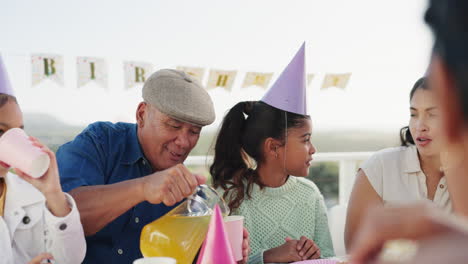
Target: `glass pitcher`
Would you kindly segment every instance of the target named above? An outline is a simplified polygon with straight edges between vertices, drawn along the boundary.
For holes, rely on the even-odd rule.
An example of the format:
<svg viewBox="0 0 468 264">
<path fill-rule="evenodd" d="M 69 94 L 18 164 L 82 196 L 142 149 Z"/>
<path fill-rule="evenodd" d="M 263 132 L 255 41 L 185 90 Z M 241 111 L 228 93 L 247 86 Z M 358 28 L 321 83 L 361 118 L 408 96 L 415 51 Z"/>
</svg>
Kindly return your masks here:
<svg viewBox="0 0 468 264">
<path fill-rule="evenodd" d="M 218 204 L 224 216 L 229 215 L 229 209 L 220 195 L 212 188 L 206 185 L 199 185 L 194 194 L 187 198 L 185 201 L 162 217 L 148 224 L 143 228 L 140 239 L 140 248 L 144 257 L 171 257 L 176 259 L 178 264 L 191 264 L 202 244 L 206 236 L 211 216 L 213 213 L 215 205 Z"/>
</svg>

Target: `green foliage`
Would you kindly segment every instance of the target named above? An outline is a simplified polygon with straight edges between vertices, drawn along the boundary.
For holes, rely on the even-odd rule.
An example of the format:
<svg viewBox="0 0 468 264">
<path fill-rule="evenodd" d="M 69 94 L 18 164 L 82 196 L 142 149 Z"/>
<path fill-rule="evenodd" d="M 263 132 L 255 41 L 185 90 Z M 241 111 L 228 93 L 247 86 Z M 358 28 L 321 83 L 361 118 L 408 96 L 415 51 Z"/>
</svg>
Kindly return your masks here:
<svg viewBox="0 0 468 264">
<path fill-rule="evenodd" d="M 310 168 L 308 177 L 306 178 L 312 181 L 317 185 L 321 192 L 324 196 L 328 207 L 338 203 L 339 181 L 339 168 L 338 163 L 332 162 L 321 162 L 316 164 Z"/>
</svg>

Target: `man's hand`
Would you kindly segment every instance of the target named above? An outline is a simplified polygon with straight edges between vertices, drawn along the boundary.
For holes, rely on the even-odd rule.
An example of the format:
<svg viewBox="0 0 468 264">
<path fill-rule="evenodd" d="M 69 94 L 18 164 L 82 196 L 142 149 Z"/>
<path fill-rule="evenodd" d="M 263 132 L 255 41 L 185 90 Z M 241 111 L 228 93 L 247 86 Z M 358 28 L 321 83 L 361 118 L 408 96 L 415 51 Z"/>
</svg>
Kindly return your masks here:
<svg viewBox="0 0 468 264">
<path fill-rule="evenodd" d="M 192 174 L 184 165 L 180 164 L 162 171 L 157 172 L 142 178 L 143 182 L 143 190 L 144 200 L 145 200 L 153 204 L 163 203 L 168 206 L 172 206 L 183 199 L 191 195 L 195 190 L 197 186 L 206 182 L 204 177 Z"/>
</svg>

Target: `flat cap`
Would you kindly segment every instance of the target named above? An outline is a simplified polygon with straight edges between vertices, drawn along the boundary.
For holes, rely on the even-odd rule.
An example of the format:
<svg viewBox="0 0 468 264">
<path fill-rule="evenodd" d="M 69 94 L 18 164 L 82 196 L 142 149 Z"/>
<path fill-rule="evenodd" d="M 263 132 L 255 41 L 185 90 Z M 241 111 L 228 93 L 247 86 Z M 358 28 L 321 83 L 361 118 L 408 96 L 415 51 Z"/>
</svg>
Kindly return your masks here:
<svg viewBox="0 0 468 264">
<path fill-rule="evenodd" d="M 177 120 L 195 125 L 202 126 L 208 125 L 214 122 L 215 118 L 215 113 L 213 103 L 210 96 L 197 80 L 184 72 L 171 69 L 162 69 L 152 74 L 146 81 L 143 87 L 142 95 L 145 102 L 155 107 L 163 113 Z"/>
</svg>

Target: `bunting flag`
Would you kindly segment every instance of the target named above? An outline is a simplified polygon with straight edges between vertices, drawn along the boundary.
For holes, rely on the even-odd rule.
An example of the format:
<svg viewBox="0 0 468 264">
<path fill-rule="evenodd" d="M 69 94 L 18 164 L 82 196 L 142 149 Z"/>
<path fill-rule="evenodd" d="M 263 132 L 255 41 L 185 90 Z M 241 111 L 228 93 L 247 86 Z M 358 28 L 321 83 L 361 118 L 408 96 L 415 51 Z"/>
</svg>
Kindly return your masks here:
<svg viewBox="0 0 468 264">
<path fill-rule="evenodd" d="M 53 54 L 31 54 L 32 76 L 32 86 L 35 86 L 42 82 L 46 78 L 54 81 L 58 84 L 62 86 L 64 85 L 64 64 L 63 57 L 59 55 Z"/>
<path fill-rule="evenodd" d="M 321 89 L 325 89 L 327 88 L 334 87 L 338 88 L 345 89 L 351 76 L 351 73 L 348 73 L 344 74 L 326 74 Z"/>
<path fill-rule="evenodd" d="M 201 83 L 203 82 L 203 80 L 205 73 L 205 69 L 200 67 L 194 67 L 178 66 L 176 69 L 184 72 L 192 76 L 196 79 Z"/>
<path fill-rule="evenodd" d="M 87 84 L 92 81 L 93 81 L 102 87 L 106 89 L 108 84 L 107 64 L 104 58 L 90 57 L 77 57 L 77 87 L 79 88 Z"/>
<path fill-rule="evenodd" d="M 36 53 L 31 55 L 32 75 L 32 86 L 38 85 L 45 79 L 49 79 L 55 82 L 61 86 L 64 86 L 64 57 L 57 54 Z M 77 67 L 77 87 L 79 88 L 93 82 L 105 89 L 108 88 L 109 75 L 108 70 L 108 63 L 104 58 L 83 56 L 76 59 Z M 124 85 L 125 89 L 130 89 L 138 85 L 142 85 L 153 72 L 153 66 L 151 63 L 138 61 L 124 61 Z M 231 91 L 237 75 L 237 71 L 211 69 L 206 84 L 206 89 L 213 89 L 219 87 L 223 88 L 228 91 Z M 245 88 L 255 86 L 265 89 L 269 87 L 271 81 L 274 73 L 270 72 L 246 72 L 241 88 Z M 325 74 L 321 88 L 323 90 L 332 87 L 346 89 L 352 73 L 344 73 L 342 74 Z M 202 67 L 178 66 L 175 69 L 183 71 L 197 79 L 200 83 L 204 83 L 206 69 Z M 306 75 L 306 86 L 310 86 L 317 75 L 310 73 Z"/>
<path fill-rule="evenodd" d="M 129 61 L 125 61 L 127 62 L 124 62 L 124 71 L 125 87 L 126 89 L 130 89 L 137 85 L 142 85 L 151 74 L 152 74 L 153 68 L 152 64 L 144 62 Z"/>
<path fill-rule="evenodd" d="M 217 87 L 221 87 L 227 90 L 227 91 L 231 91 L 237 72 L 237 71 L 212 70 L 211 70 L 209 75 L 208 82 L 206 86 L 207 89 L 213 89 Z"/>
<path fill-rule="evenodd" d="M 307 74 L 307 86 L 309 86 L 314 78 L 315 76 L 315 74 Z"/>
<path fill-rule="evenodd" d="M 273 75 L 273 73 L 267 73 L 251 72 L 247 72 L 242 85 L 241 88 L 244 88 L 252 86 L 256 86 L 260 87 L 264 89 L 267 89 Z"/>
</svg>

